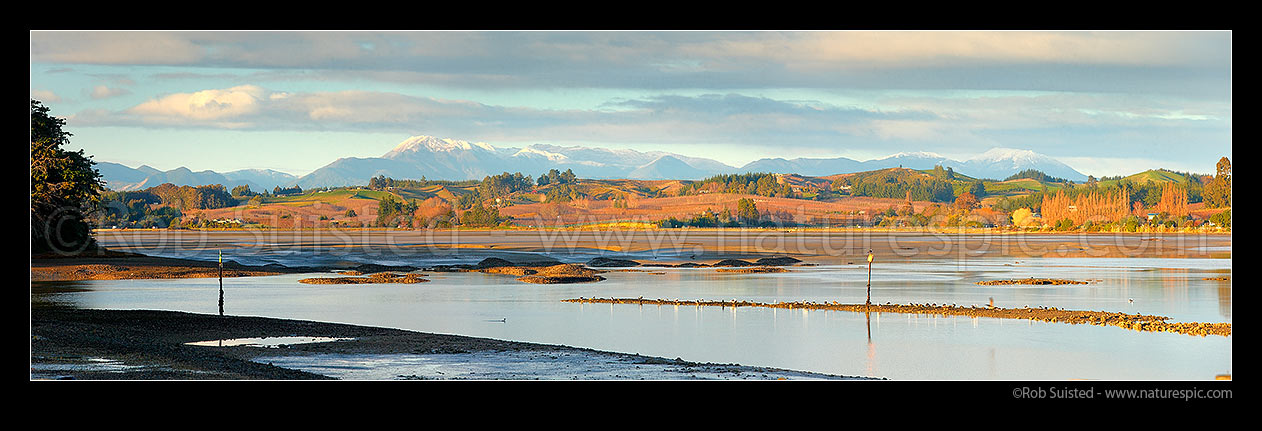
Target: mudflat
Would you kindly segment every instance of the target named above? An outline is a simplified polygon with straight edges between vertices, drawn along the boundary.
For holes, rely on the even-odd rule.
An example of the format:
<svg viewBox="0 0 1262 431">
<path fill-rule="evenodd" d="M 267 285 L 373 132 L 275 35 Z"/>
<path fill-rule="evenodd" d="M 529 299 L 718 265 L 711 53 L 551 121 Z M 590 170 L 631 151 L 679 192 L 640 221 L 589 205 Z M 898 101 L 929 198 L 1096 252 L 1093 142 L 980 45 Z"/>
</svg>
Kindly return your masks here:
<svg viewBox="0 0 1262 431">
<path fill-rule="evenodd" d="M 151 256 L 134 253 L 102 250 L 98 252 L 91 252 L 70 256 L 51 254 L 32 256 L 30 270 L 31 281 L 60 281 L 93 280 L 190 278 L 204 278 L 217 277 L 221 274 L 218 262 Z M 270 275 L 299 272 L 299 269 L 277 266 L 247 266 L 225 261 L 222 277 L 236 277 Z"/>
<path fill-rule="evenodd" d="M 482 353 L 497 355 L 520 353 L 566 354 L 585 357 L 628 370 L 664 365 L 669 370 L 654 379 L 675 379 L 694 371 L 715 374 L 741 374 L 754 379 L 763 374 L 784 375 L 812 379 L 864 379 L 731 364 L 714 364 L 570 347 L 342 324 L 258 317 L 226 316 L 150 310 L 103 310 L 79 309 L 45 303 L 31 305 L 31 380 L 327 380 L 331 377 L 254 361 L 264 357 L 334 354 L 409 354 L 424 355 Z M 213 340 L 295 336 L 334 338 L 339 341 L 291 344 L 278 348 L 251 346 L 210 346 L 185 344 Z M 553 379 L 578 377 L 545 375 L 533 378 Z"/>
<path fill-rule="evenodd" d="M 723 271 L 770 271 L 773 265 L 861 264 L 870 249 L 881 261 L 1001 257 L 1110 257 L 1231 258 L 1231 235 L 1206 234 L 949 234 L 918 232 L 846 232 L 770 230 L 736 232 L 720 230 L 687 229 L 676 231 L 411 231 L 363 232 L 361 236 L 302 231 L 253 233 L 235 232 L 178 232 L 162 234 L 113 232 L 101 236 L 100 241 L 113 249 L 71 256 L 31 256 L 31 281 L 218 277 L 219 267 L 216 261 L 149 256 L 140 253 L 151 250 L 201 250 L 200 256 L 213 256 L 213 250 L 224 247 L 237 256 L 265 255 L 275 250 L 354 254 L 366 251 L 415 258 L 417 267 L 362 264 L 350 268 L 325 266 L 245 265 L 225 260 L 223 277 L 236 277 L 348 270 L 350 275 L 421 270 L 425 257 L 458 255 L 471 260 L 502 256 L 520 260 L 523 253 L 546 257 L 573 253 L 592 266 L 731 266 Z M 190 379 L 322 379 L 326 376 L 249 361 L 277 350 L 248 347 L 203 348 L 182 343 L 219 339 L 298 335 L 356 339 L 351 341 L 293 345 L 284 354 L 349 353 L 447 353 L 525 351 L 590 351 L 586 349 L 306 321 L 139 310 L 83 310 L 32 302 L 31 317 L 32 378 L 177 380 Z M 837 309 L 845 311 L 960 315 L 1116 326 L 1139 331 L 1166 331 L 1194 335 L 1230 336 L 1230 324 L 1166 322 L 1161 316 L 1129 316 L 1050 309 L 1001 309 L 914 304 L 706 304 L 684 301 L 683 305 L 752 306 Z M 129 364 L 125 369 L 104 371 L 90 367 L 75 368 L 103 357 Z M 516 266 L 484 270 L 522 277 L 541 268 Z M 581 298 L 577 301 L 666 304 L 665 300 Z M 685 362 L 627 355 L 635 363 Z M 592 255 L 628 258 L 621 262 L 593 262 Z M 590 269 L 555 261 L 569 272 Z M 36 366 L 52 366 L 60 371 L 36 374 Z M 651 270 L 601 269 L 605 271 L 643 271 L 652 276 Z M 742 265 L 717 265 L 743 259 Z"/>
</svg>

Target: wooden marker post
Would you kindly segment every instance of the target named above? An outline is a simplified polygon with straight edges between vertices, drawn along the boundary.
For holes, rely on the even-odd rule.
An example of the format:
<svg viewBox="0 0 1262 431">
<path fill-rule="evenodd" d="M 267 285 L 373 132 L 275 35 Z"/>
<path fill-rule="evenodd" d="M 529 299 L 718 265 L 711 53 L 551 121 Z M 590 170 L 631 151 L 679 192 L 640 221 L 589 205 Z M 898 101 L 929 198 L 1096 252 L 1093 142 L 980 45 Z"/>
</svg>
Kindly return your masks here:
<svg viewBox="0 0 1262 431">
<path fill-rule="evenodd" d="M 869 250 L 868 258 L 867 259 L 869 266 L 867 288 L 867 298 L 866 305 L 871 305 L 870 298 L 871 274 L 872 263 L 874 259 L 874 255 L 872 251 L 873 250 Z"/>
<path fill-rule="evenodd" d="M 219 315 L 222 316 L 224 315 L 224 302 L 223 279 L 223 271 L 222 250 L 219 250 L 219 257 L 218 261 L 219 273 L 219 299 L 218 301 Z"/>
</svg>

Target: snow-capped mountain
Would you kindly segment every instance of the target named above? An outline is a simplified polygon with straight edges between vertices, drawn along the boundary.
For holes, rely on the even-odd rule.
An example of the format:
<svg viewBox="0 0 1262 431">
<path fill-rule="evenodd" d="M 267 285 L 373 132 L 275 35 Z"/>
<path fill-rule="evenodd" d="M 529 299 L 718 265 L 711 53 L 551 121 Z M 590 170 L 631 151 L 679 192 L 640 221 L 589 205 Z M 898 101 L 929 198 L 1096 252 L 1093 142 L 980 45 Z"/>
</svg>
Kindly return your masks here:
<svg viewBox="0 0 1262 431">
<path fill-rule="evenodd" d="M 496 152 L 496 148 L 487 143 L 471 143 L 466 141 L 450 139 L 442 139 L 430 136 L 415 136 L 404 140 L 383 156 L 383 158 L 395 158 L 406 157 L 411 154 L 422 153 L 483 151 Z"/>
<path fill-rule="evenodd" d="M 536 176 L 551 169 L 572 170 L 578 177 L 609 179 L 613 178 L 646 179 L 667 174 L 680 175 L 671 179 L 699 179 L 719 173 L 734 171 L 733 167 L 709 159 L 690 157 L 658 151 L 646 152 L 623 149 L 535 144 L 520 148 L 498 148 L 486 143 L 474 143 L 452 139 L 442 139 L 430 136 L 415 136 L 407 139 L 379 158 L 342 158 L 299 179 L 294 183 L 304 188 L 366 184 L 373 176 L 382 175 L 394 178 L 422 178 L 455 180 L 478 179 L 504 172 L 516 172 Z M 664 157 L 672 157 L 667 162 L 641 170 Z"/>
<path fill-rule="evenodd" d="M 1036 169 L 1050 176 L 1062 178 L 1074 181 L 1085 181 L 1087 176 L 1051 157 L 1028 150 L 1004 148 L 993 148 L 981 154 L 965 161 L 956 170 L 967 175 L 979 178 L 988 178 L 1002 180 L 1015 173 L 1029 169 Z"/>
<path fill-rule="evenodd" d="M 811 176 L 823 176 L 898 167 L 921 170 L 941 166 L 970 177 L 1001 180 L 1022 170 L 1035 169 L 1051 176 L 1084 182 L 1086 176 L 1053 158 L 1028 150 L 996 148 L 964 161 L 957 161 L 932 152 L 902 152 L 878 159 L 859 161 L 843 157 L 831 158 L 760 159 L 738 168 L 710 159 L 656 151 L 534 144 L 521 148 L 512 147 L 498 148 L 490 144 L 424 136 L 414 136 L 404 140 L 380 157 L 360 158 L 341 158 L 300 178 L 279 171 L 250 169 L 221 174 L 211 171 L 194 172 L 184 167 L 164 172 L 145 166 L 133 169 L 116 163 L 101 162 L 97 165 L 111 189 L 118 190 L 142 189 L 168 182 L 178 185 L 222 184 L 229 188 L 245 184 L 257 191 L 283 186 L 315 187 L 365 185 L 373 177 L 380 175 L 401 179 L 477 180 L 503 172 L 519 172 L 534 177 L 553 169 L 564 171 L 569 169 L 582 178 L 607 179 L 668 179 L 697 180 L 719 174 L 755 172 L 790 173 Z"/>
</svg>

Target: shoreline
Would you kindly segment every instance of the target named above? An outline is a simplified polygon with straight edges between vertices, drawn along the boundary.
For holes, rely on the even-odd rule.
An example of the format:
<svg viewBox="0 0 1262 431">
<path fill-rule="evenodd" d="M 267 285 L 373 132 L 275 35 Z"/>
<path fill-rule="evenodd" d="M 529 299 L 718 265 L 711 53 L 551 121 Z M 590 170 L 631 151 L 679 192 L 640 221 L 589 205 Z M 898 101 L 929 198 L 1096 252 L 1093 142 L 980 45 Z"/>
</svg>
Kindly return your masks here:
<svg viewBox="0 0 1262 431">
<path fill-rule="evenodd" d="M 492 379 L 549 380 L 712 380 L 885 380 L 878 377 L 844 376 L 734 364 L 713 364 L 573 347 L 314 321 L 245 316 L 223 316 L 159 310 L 115 310 L 81 309 L 34 299 L 34 282 L 134 279 L 207 278 L 218 277 L 218 262 L 148 256 L 135 253 L 103 251 L 93 256 L 31 256 L 31 380 L 337 380 L 327 375 L 251 361 L 257 359 L 295 358 L 316 355 L 412 355 L 433 356 L 474 354 L 504 360 L 489 367 L 513 368 L 511 361 L 522 355 L 543 355 L 548 358 L 571 357 L 584 369 L 603 369 L 606 373 L 587 378 L 585 374 L 557 375 L 555 370 L 516 370 Z M 286 345 L 283 349 L 244 346 L 228 347 L 191 346 L 184 343 L 245 338 L 294 336 L 353 339 L 333 342 Z M 237 277 L 333 271 L 339 269 L 322 267 L 248 266 L 225 261 L 224 277 Z M 410 268 L 365 264 L 356 267 L 367 272 L 404 270 Z M 401 379 L 482 380 L 486 378 L 451 378 L 410 375 Z"/>
<path fill-rule="evenodd" d="M 1177 234 L 1190 235 L 1232 235 L 1233 231 L 1229 228 L 1161 229 L 1138 230 L 1133 232 L 1121 231 L 1057 231 L 1050 228 L 1037 229 L 993 227 L 985 228 L 970 227 L 960 228 L 849 226 L 794 226 L 772 227 L 682 227 L 678 228 L 619 226 L 616 229 L 644 231 L 741 231 L 768 232 L 781 231 L 804 232 L 861 232 L 884 233 L 975 234 L 979 233 L 1057 235 L 1106 235 L 1111 234 L 1134 235 Z M 618 223 L 594 223 L 554 226 L 467 227 L 447 228 L 403 228 L 381 227 L 274 227 L 260 226 L 233 228 L 190 228 L 186 227 L 157 229 L 151 228 L 92 228 L 93 233 L 112 232 L 172 232 L 176 231 L 199 232 L 301 231 L 317 231 L 338 232 L 342 231 L 395 232 L 456 231 L 475 232 L 530 231 L 610 230 L 609 225 Z"/>
<path fill-rule="evenodd" d="M 220 339 L 275 336 L 357 337 L 354 341 L 292 345 L 282 353 L 290 357 L 320 354 L 438 355 L 479 352 L 494 358 L 507 358 L 524 353 L 598 355 L 606 364 L 616 362 L 624 369 L 658 366 L 695 370 L 706 369 L 744 370 L 748 373 L 797 373 L 793 379 L 866 379 L 874 377 L 835 376 L 729 364 L 705 364 L 564 346 L 556 346 L 321 322 L 237 316 L 221 316 L 147 310 L 120 311 L 77 309 L 39 302 L 34 297 L 37 282 L 104 279 L 211 278 L 219 276 L 217 262 L 149 256 L 136 253 L 101 250 L 78 256 L 31 256 L 31 379 L 148 380 L 313 380 L 330 378 L 321 374 L 258 363 L 249 359 L 277 354 L 278 350 L 252 347 L 197 348 L 180 343 Z M 1230 335 L 1230 324 L 1168 323 L 1158 316 L 1153 319 L 1128 319 L 1110 315 L 1114 313 L 1035 309 L 997 310 L 982 308 L 911 305 L 816 304 L 804 303 L 759 304 L 726 302 L 727 306 L 819 307 L 849 311 L 947 314 L 1117 326 L 1138 331 L 1167 331 L 1193 335 Z M 329 267 L 289 267 L 277 264 L 252 266 L 224 260 L 224 278 L 347 270 Z M 765 256 L 794 256 L 786 253 L 740 253 L 718 250 L 697 258 Z M 362 272 L 431 270 L 426 268 L 360 264 Z M 656 300 L 607 298 L 603 301 L 646 304 Z M 724 305 L 724 302 L 674 301 L 674 305 Z M 646 272 L 670 259 L 658 259 L 640 265 Z M 661 374 L 647 379 L 688 379 L 678 374 Z M 100 369 L 101 360 L 118 366 L 111 370 Z M 801 256 L 807 266 L 819 256 Z M 1074 317 L 1066 313 L 1110 314 Z M 620 271 L 626 268 L 595 268 L 599 271 Z M 629 379 L 624 372 L 616 379 Z M 597 298 L 579 298 L 591 302 Z"/>
<path fill-rule="evenodd" d="M 139 253 L 110 251 L 106 250 L 99 253 L 66 256 L 54 255 L 31 256 L 30 281 L 39 282 L 98 280 L 168 279 L 191 278 L 215 278 L 220 276 L 218 262 L 214 261 L 144 255 Z M 367 273 L 391 271 L 411 271 L 420 268 L 372 264 L 363 264 L 349 268 L 341 268 L 325 266 L 287 266 L 278 264 L 260 265 L 244 265 L 231 260 L 224 260 L 222 276 L 228 278 L 326 272 L 352 270 Z"/>
<path fill-rule="evenodd" d="M 409 355 L 419 357 L 474 354 L 497 358 L 531 355 L 535 358 L 575 357 L 580 365 L 575 372 L 560 373 L 545 369 L 532 374 L 533 367 L 517 371 L 514 380 L 582 380 L 587 369 L 604 367 L 618 377 L 595 377 L 599 380 L 885 380 L 871 377 L 843 376 L 734 364 L 713 364 L 573 347 L 323 322 L 246 316 L 222 316 L 158 310 L 109 310 L 81 309 L 53 304 L 31 304 L 31 380 L 338 380 L 326 375 L 271 364 L 282 359 L 307 360 L 329 356 Z M 295 336 L 349 339 L 329 342 L 290 344 L 275 348 L 251 346 L 196 346 L 185 343 L 245 338 Z M 443 376 L 398 375 L 388 380 L 488 380 L 480 377 L 453 378 Z"/>
</svg>

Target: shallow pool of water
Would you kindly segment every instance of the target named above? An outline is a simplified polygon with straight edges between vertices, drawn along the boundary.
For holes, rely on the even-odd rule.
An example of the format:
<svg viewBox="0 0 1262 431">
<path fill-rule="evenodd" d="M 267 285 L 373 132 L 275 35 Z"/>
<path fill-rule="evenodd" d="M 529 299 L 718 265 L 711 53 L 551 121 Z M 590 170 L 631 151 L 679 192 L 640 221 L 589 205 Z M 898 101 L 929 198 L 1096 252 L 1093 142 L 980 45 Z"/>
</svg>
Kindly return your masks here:
<svg viewBox="0 0 1262 431">
<path fill-rule="evenodd" d="M 352 340 L 352 338 L 318 337 L 300 336 L 287 336 L 285 337 L 266 337 L 211 340 L 185 343 L 185 344 L 197 346 L 228 347 L 243 346 L 273 348 L 277 348 L 288 345 Z"/>
</svg>

